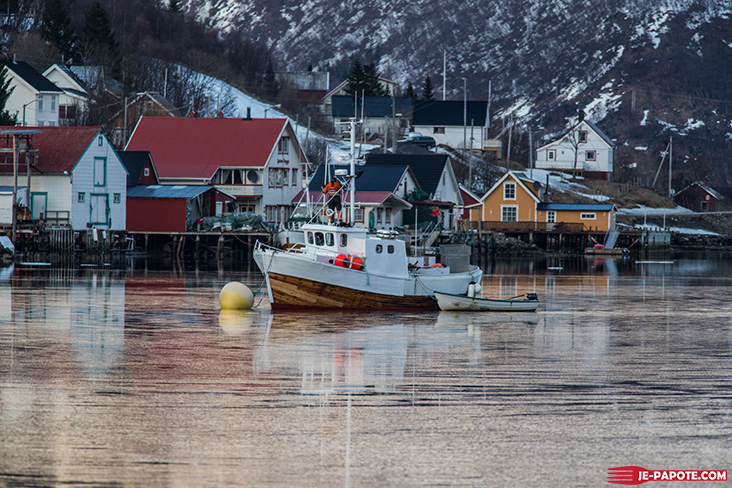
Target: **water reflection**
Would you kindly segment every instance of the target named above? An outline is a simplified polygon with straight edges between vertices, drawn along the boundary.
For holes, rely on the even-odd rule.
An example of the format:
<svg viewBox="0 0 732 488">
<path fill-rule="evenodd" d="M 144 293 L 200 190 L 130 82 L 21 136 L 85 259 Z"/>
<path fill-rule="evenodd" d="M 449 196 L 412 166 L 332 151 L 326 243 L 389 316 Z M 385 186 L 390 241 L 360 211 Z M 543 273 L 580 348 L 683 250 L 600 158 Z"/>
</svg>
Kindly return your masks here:
<svg viewBox="0 0 732 488">
<path fill-rule="evenodd" d="M 535 291 L 543 301 L 537 313 L 271 313 L 265 297 L 254 311 L 220 311 L 217 293 L 229 280 L 243 281 L 256 290 L 262 275 L 224 271 L 79 268 L 74 270 L 5 268 L 0 274 L 0 457 L 3 461 L 0 485 L 267 486 L 403 486 L 412 483 L 451 486 L 587 486 L 589 478 L 602 484 L 608 465 L 704 466 L 724 465 L 732 415 L 729 377 L 732 372 L 732 279 L 728 262 L 679 260 L 664 266 L 637 264 L 630 259 L 564 259 L 495 262 L 482 283 L 486 296 L 509 296 Z"/>
</svg>

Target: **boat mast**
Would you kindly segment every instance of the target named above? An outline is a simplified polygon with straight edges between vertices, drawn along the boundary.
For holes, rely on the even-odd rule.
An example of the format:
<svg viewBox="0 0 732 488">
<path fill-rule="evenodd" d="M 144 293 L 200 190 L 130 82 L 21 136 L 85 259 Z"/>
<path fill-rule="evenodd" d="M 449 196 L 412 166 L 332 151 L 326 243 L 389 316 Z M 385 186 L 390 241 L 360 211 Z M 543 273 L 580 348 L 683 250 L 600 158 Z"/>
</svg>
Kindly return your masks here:
<svg viewBox="0 0 732 488">
<path fill-rule="evenodd" d="M 349 219 L 352 226 L 355 226 L 355 129 L 356 119 L 354 118 L 350 120 L 350 149 L 351 153 L 350 168 L 350 172 L 349 176 L 350 180 L 350 204 Z"/>
</svg>

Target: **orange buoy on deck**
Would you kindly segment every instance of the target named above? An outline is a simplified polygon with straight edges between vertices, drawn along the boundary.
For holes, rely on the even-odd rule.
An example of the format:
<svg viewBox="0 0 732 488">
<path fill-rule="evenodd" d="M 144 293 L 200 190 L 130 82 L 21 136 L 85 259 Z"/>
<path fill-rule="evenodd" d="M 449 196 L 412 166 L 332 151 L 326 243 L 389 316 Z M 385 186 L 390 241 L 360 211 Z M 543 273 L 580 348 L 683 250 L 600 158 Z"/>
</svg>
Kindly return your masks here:
<svg viewBox="0 0 732 488">
<path fill-rule="evenodd" d="M 349 258 L 350 265 L 349 266 L 351 269 L 360 270 L 363 268 L 363 261 L 362 257 L 350 255 Z"/>
</svg>

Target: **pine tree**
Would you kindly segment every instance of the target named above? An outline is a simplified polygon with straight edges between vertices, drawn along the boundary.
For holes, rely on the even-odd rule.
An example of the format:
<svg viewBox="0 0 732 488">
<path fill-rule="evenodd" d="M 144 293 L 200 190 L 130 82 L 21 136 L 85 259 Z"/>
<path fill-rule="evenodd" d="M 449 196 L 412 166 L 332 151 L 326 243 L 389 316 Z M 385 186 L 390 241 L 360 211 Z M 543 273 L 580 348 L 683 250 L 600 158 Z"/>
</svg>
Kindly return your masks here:
<svg viewBox="0 0 732 488">
<path fill-rule="evenodd" d="M 365 66 L 364 70 L 366 86 L 365 91 L 365 96 L 386 96 L 387 94 L 386 90 L 380 82 L 380 74 L 378 71 L 374 62 L 373 62 Z"/>
<path fill-rule="evenodd" d="M 85 52 L 84 55 L 86 64 L 100 64 L 111 68 L 113 75 L 119 68 L 119 57 L 118 46 L 111 26 L 111 22 L 106 11 L 100 2 L 96 1 L 86 14 L 85 23 L 83 31 L 84 48 Z"/>
<path fill-rule="evenodd" d="M 350 95 L 355 93 L 359 96 L 367 87 L 366 72 L 359 58 L 355 58 L 348 75 L 346 92 Z"/>
<path fill-rule="evenodd" d="M 414 88 L 410 80 L 406 89 L 406 96 L 410 98 L 412 103 L 413 105 L 416 99 L 416 92 L 415 94 Z"/>
<path fill-rule="evenodd" d="M 425 100 L 434 100 L 433 89 L 431 78 L 428 75 L 425 80 L 424 85 L 422 97 Z"/>
<path fill-rule="evenodd" d="M 264 74 L 264 80 L 265 89 L 267 94 L 270 99 L 275 99 L 279 91 L 279 85 L 276 74 L 274 70 L 273 65 L 271 59 L 268 59 L 266 70 Z"/>
<path fill-rule="evenodd" d="M 11 79 L 8 75 L 8 70 L 4 65 L 0 74 L 0 111 L 0 125 L 5 126 L 14 126 L 17 122 L 17 114 L 11 115 L 5 107 L 7 102 L 15 87 L 10 88 Z"/>
<path fill-rule="evenodd" d="M 61 0 L 51 0 L 43 15 L 43 20 L 41 28 L 41 32 L 45 40 L 56 47 L 66 63 L 70 63 L 72 59 L 76 57 L 77 53 L 76 48 L 76 37 L 72 28 L 69 14 Z"/>
</svg>

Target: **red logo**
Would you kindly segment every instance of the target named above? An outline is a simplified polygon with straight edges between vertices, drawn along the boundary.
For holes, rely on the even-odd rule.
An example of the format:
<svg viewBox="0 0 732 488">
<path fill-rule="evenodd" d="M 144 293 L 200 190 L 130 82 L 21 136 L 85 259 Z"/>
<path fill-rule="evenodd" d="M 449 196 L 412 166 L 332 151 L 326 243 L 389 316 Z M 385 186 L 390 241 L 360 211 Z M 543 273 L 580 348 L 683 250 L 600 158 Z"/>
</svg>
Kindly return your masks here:
<svg viewBox="0 0 732 488">
<path fill-rule="evenodd" d="M 650 470 L 637 466 L 622 466 L 624 467 L 608 468 L 608 483 L 626 485 L 638 485 L 650 481 L 727 481 L 727 470 Z"/>
</svg>

